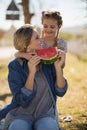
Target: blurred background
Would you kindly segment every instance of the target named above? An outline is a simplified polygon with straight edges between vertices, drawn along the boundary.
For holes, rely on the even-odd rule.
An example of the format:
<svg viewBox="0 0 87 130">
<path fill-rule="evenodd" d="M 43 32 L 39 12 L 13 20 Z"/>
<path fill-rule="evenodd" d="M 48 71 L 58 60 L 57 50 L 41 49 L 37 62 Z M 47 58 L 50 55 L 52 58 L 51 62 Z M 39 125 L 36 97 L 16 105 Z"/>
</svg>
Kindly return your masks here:
<svg viewBox="0 0 87 130">
<path fill-rule="evenodd" d="M 25 23 L 31 23 L 36 26 L 39 33 L 41 32 L 42 25 L 41 24 L 41 12 L 47 10 L 57 10 L 61 12 L 61 15 L 63 19 L 63 25 L 60 31 L 60 37 L 66 40 L 67 41 L 68 49 L 66 60 L 66 65 L 64 69 L 64 74 L 67 79 L 69 84 L 69 88 L 68 91 L 64 97 L 60 98 L 58 98 L 58 104 L 60 124 L 62 130 L 87 130 L 87 35 L 87 0 L 35 0 L 2 0 L 4 1 L 0 1 L 0 108 L 7 104 L 11 101 L 11 94 L 9 89 L 7 80 L 8 70 L 8 63 L 14 58 L 14 54 L 16 51 L 13 46 L 13 35 L 16 29 L 18 28 Z M 64 117 L 68 117 L 69 116 L 73 117 L 71 122 L 66 122 L 64 121 Z"/>
</svg>

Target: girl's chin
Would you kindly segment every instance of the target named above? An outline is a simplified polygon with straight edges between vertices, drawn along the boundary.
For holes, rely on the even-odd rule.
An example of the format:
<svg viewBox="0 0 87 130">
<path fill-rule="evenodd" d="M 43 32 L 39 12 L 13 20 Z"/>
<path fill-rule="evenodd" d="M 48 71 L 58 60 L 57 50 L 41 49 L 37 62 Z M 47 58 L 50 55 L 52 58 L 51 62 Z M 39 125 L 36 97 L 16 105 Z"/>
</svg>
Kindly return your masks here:
<svg viewBox="0 0 87 130">
<path fill-rule="evenodd" d="M 51 34 L 47 35 L 45 36 L 47 37 L 53 37 L 53 35 L 49 35 Z"/>
<path fill-rule="evenodd" d="M 41 47 L 39 47 L 34 50 L 39 50 L 43 48 Z"/>
</svg>

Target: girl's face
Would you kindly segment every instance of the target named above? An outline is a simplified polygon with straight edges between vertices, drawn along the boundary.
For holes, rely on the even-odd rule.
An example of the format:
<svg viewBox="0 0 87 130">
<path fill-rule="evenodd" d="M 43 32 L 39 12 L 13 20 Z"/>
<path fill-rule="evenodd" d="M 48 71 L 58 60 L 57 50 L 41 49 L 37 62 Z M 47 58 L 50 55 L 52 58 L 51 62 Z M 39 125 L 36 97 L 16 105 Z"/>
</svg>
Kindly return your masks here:
<svg viewBox="0 0 87 130">
<path fill-rule="evenodd" d="M 54 19 L 48 18 L 44 18 L 43 21 L 43 27 L 44 37 L 50 37 L 55 38 L 56 34 L 57 34 L 58 28 L 57 21 Z"/>
<path fill-rule="evenodd" d="M 37 32 L 34 30 L 32 35 L 30 43 L 27 48 L 27 52 L 33 51 L 39 49 L 41 49 L 41 40 Z"/>
</svg>

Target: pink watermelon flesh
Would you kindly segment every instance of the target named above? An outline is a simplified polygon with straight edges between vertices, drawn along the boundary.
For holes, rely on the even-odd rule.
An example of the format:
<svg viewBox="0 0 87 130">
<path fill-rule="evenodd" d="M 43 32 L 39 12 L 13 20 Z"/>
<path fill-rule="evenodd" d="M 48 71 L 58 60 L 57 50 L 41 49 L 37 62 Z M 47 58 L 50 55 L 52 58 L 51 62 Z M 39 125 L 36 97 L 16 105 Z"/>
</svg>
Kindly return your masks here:
<svg viewBox="0 0 87 130">
<path fill-rule="evenodd" d="M 56 57 L 57 57 L 58 53 L 57 48 L 55 47 L 51 47 L 53 48 L 46 48 L 38 50 L 35 51 L 37 55 L 41 57 L 41 59 L 46 60 L 50 60 Z"/>
</svg>

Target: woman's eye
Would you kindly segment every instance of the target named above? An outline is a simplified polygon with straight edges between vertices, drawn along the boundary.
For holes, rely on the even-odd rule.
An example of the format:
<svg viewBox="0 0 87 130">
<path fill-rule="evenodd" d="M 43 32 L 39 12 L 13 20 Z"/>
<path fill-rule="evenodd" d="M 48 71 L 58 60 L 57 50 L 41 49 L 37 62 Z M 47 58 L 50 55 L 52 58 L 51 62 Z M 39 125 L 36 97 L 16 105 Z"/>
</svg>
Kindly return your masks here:
<svg viewBox="0 0 87 130">
<path fill-rule="evenodd" d="M 39 39 L 39 36 L 37 36 L 36 39 Z"/>
<path fill-rule="evenodd" d="M 38 39 L 38 37 L 35 38 Z"/>
</svg>

